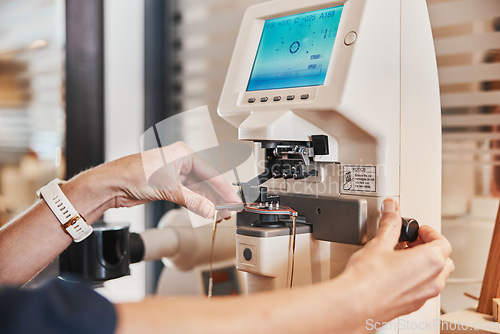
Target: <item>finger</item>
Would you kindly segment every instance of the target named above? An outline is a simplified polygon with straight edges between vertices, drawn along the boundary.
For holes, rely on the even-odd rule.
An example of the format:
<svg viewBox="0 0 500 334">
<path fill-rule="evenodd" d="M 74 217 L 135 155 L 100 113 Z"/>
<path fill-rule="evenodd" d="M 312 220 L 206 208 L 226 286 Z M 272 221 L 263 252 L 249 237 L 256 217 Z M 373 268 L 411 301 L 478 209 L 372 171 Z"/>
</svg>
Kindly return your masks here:
<svg viewBox="0 0 500 334">
<path fill-rule="evenodd" d="M 432 277 L 427 280 L 418 288 L 420 297 L 427 299 L 435 297 L 439 295 L 444 289 L 446 284 L 446 280 L 454 270 L 454 266 L 453 261 L 448 257 L 443 268 L 437 275 Z"/>
<path fill-rule="evenodd" d="M 214 217 L 215 211 L 215 205 L 209 200 L 205 197 L 198 194 L 185 187 L 182 187 L 182 196 L 183 198 L 178 201 L 178 204 L 185 206 L 189 210 L 205 218 L 210 219 Z"/>
<path fill-rule="evenodd" d="M 213 186 L 206 181 L 200 182 L 195 185 L 188 185 L 184 182 L 183 185 L 197 193 L 201 194 L 209 199 L 216 205 L 218 209 L 229 209 L 234 211 L 233 207 L 239 205 L 243 209 L 243 204 L 239 196 L 233 191 L 235 197 L 239 199 L 239 202 L 229 202 L 227 198 L 223 198 L 213 187 Z"/>
<path fill-rule="evenodd" d="M 418 251 L 414 249 L 405 254 L 409 262 L 420 264 L 418 266 L 414 266 L 416 270 L 411 270 L 407 274 L 408 279 L 405 281 L 405 285 L 408 289 L 404 292 L 398 300 L 399 301 L 398 310 L 402 312 L 398 315 L 408 313 L 416 310 L 422 306 L 424 302 L 430 298 L 437 296 L 444 288 L 446 280 L 453 271 L 454 267 L 453 261 L 449 258 L 444 261 L 444 265 L 440 266 L 439 270 L 429 270 L 428 261 L 424 252 Z"/>
<path fill-rule="evenodd" d="M 395 200 L 391 199 L 385 199 L 382 205 L 381 213 L 382 213 L 379 224 L 379 229 L 375 238 L 373 239 L 387 245 L 388 247 L 393 248 L 397 245 L 401 231 L 401 216 L 399 212 L 399 208 L 398 204 Z"/>
<path fill-rule="evenodd" d="M 192 160 L 192 172 L 198 177 L 205 182 L 226 202 L 231 202 L 237 203 L 241 202 L 241 199 L 233 188 L 220 173 L 197 155 L 194 154 L 190 156 Z"/>
<path fill-rule="evenodd" d="M 229 210 L 226 209 L 218 211 L 217 215 L 219 220 L 225 219 L 226 220 L 230 219 L 231 215 L 231 212 Z"/>
<path fill-rule="evenodd" d="M 181 164 L 180 168 L 183 173 L 192 175 L 196 183 L 200 182 L 204 182 L 208 183 L 212 191 L 222 197 L 225 202 L 241 202 L 240 198 L 232 187 L 224 178 L 219 171 L 202 159 L 183 142 L 178 142 L 163 148 L 167 157 L 173 157 L 167 162 L 172 163 L 177 161 Z M 192 187 L 188 185 L 190 189 Z"/>
<path fill-rule="evenodd" d="M 451 254 L 452 250 L 451 246 L 448 240 L 441 234 L 431 227 L 426 225 L 424 225 L 419 228 L 419 239 L 426 244 L 432 244 L 439 248 L 443 255 L 443 256 L 447 257 Z"/>
<path fill-rule="evenodd" d="M 448 268 L 453 269 L 450 262 L 449 254 L 446 249 L 447 247 L 443 241 L 435 241 L 414 247 L 405 251 L 405 257 L 408 262 L 413 264 L 413 267 L 419 269 L 413 273 L 413 278 L 417 279 L 418 277 L 428 279 L 434 278 L 448 266 Z"/>
<path fill-rule="evenodd" d="M 444 237 L 432 227 L 427 225 L 423 225 L 419 227 L 419 232 L 418 230 L 419 237 L 425 244 L 434 240 L 444 239 Z"/>
<path fill-rule="evenodd" d="M 412 242 L 407 243 L 408 248 L 412 248 L 425 243 L 424 242 L 424 241 L 421 240 L 423 239 L 417 238 L 418 239 Z"/>
<path fill-rule="evenodd" d="M 455 268 L 455 266 L 453 261 L 451 258 L 447 258 L 446 262 L 445 267 L 439 276 L 441 279 L 446 280 L 453 272 Z"/>
<path fill-rule="evenodd" d="M 419 237 L 415 241 L 408 243 L 408 247 L 412 248 L 425 243 L 435 240 L 444 239 L 444 237 L 431 227 L 426 225 L 423 225 L 419 227 Z"/>
</svg>

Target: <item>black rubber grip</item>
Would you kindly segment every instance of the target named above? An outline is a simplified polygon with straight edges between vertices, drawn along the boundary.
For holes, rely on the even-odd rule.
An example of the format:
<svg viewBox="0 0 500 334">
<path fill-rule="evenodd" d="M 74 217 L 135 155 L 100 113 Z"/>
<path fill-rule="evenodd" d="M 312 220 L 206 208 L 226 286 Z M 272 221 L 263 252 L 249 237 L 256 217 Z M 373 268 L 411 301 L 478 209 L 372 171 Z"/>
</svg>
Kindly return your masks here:
<svg viewBox="0 0 500 334">
<path fill-rule="evenodd" d="M 412 242 L 416 240 L 417 240 L 418 236 L 419 224 L 415 219 L 411 218 L 402 218 L 402 226 L 399 241 L 405 241 Z"/>
<path fill-rule="evenodd" d="M 145 251 L 144 242 L 140 234 L 131 232 L 130 235 L 130 257 L 131 263 L 136 263 L 140 262 L 144 259 Z"/>
</svg>

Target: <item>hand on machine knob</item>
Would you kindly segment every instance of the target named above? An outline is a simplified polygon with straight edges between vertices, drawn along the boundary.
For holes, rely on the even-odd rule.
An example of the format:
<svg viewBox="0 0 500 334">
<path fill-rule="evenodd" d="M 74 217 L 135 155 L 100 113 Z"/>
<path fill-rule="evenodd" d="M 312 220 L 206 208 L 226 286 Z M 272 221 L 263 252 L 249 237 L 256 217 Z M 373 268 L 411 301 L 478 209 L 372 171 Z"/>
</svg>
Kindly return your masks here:
<svg viewBox="0 0 500 334">
<path fill-rule="evenodd" d="M 417 240 L 418 236 L 419 224 L 415 219 L 411 218 L 401 218 L 402 220 L 401 235 L 400 233 L 399 241 L 402 242 L 406 241 L 411 242 Z"/>
</svg>

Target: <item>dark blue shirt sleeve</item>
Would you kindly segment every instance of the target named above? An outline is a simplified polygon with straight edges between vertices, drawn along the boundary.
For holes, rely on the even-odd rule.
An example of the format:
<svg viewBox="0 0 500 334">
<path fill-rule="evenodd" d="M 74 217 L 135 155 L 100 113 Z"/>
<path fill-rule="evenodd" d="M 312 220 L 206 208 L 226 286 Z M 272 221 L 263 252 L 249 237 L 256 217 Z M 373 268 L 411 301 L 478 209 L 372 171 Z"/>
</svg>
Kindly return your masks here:
<svg viewBox="0 0 500 334">
<path fill-rule="evenodd" d="M 11 334 L 24 333 L 56 334 L 60 333 L 85 334 L 89 333 L 96 334 L 109 334 L 115 331 L 117 320 L 116 311 L 113 304 L 85 284 L 52 279 L 37 289 L 30 290 L 26 289 L 6 288 L 0 288 L 0 333 L 7 333 Z"/>
</svg>

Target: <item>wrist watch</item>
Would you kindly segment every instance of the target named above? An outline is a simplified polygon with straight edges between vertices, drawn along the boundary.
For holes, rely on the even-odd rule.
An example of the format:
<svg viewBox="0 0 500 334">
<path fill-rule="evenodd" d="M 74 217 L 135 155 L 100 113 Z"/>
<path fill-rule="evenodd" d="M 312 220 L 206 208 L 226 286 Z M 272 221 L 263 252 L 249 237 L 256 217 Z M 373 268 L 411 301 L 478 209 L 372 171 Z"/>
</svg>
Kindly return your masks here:
<svg viewBox="0 0 500 334">
<path fill-rule="evenodd" d="M 87 225 L 85 220 L 75 209 L 61 190 L 60 185 L 64 182 L 57 178 L 56 178 L 36 192 L 39 199 L 43 198 L 56 217 L 60 222 L 64 231 L 72 237 L 75 242 L 79 242 L 85 239 L 92 233 L 93 229 L 91 226 Z"/>
</svg>

